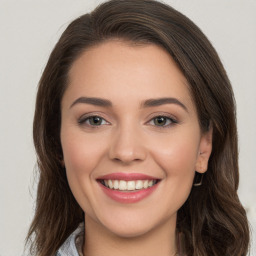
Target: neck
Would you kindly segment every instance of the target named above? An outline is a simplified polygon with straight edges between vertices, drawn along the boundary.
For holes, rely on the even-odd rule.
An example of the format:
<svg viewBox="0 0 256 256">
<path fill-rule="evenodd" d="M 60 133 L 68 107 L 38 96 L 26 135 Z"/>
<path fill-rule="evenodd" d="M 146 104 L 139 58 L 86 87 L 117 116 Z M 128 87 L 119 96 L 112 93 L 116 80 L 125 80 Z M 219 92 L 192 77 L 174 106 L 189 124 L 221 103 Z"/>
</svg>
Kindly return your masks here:
<svg viewBox="0 0 256 256">
<path fill-rule="evenodd" d="M 151 256 L 159 255 L 164 256 L 172 256 L 176 255 L 177 250 L 176 241 L 176 233 L 175 229 L 176 223 L 176 217 L 175 220 L 169 220 L 163 223 L 154 229 L 142 235 L 133 237 L 121 237 L 113 233 L 102 226 L 90 218 L 91 217 L 85 216 L 85 241 L 83 251 L 84 255 L 89 256 L 99 256 L 97 255 L 106 256 L 125 256 L 129 255 L 138 256 L 144 255 Z"/>
</svg>

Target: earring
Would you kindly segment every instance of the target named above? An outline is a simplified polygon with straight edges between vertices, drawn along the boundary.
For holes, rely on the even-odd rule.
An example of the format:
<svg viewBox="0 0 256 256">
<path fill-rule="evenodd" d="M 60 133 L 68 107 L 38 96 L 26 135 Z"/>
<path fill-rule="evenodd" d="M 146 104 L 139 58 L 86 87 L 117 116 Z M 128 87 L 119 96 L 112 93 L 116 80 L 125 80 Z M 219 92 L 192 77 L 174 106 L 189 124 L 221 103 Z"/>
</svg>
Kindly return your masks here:
<svg viewBox="0 0 256 256">
<path fill-rule="evenodd" d="M 194 184 L 193 182 L 193 186 L 197 187 L 202 185 L 203 181 L 204 173 L 196 173 L 195 180 L 194 178 L 195 182 Z"/>
</svg>

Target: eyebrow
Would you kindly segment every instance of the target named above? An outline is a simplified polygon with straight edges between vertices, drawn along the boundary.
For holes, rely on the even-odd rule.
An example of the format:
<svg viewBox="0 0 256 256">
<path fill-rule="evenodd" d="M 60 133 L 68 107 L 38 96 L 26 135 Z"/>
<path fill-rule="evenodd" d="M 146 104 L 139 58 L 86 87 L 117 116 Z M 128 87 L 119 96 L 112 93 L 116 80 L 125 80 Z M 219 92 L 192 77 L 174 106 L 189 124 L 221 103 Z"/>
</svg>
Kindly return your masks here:
<svg viewBox="0 0 256 256">
<path fill-rule="evenodd" d="M 159 98 L 157 99 L 149 99 L 145 101 L 142 105 L 142 107 L 151 107 L 160 106 L 166 104 L 174 104 L 178 105 L 183 108 L 187 113 L 188 111 L 187 107 L 182 103 L 182 102 L 175 98 Z"/>
<path fill-rule="evenodd" d="M 79 103 L 95 105 L 96 106 L 107 107 L 111 107 L 112 105 L 111 101 L 110 101 L 106 99 L 91 97 L 81 97 L 77 99 L 71 104 L 70 108 Z"/>
<path fill-rule="evenodd" d="M 158 98 L 156 99 L 149 99 L 143 102 L 141 105 L 142 108 L 152 107 L 159 106 L 166 104 L 174 104 L 178 105 L 188 112 L 188 110 L 187 108 L 182 102 L 175 98 Z M 77 104 L 81 103 L 84 104 L 89 104 L 102 107 L 110 107 L 112 106 L 112 102 L 106 99 L 93 97 L 81 97 L 77 99 L 71 104 L 70 108 Z"/>
</svg>

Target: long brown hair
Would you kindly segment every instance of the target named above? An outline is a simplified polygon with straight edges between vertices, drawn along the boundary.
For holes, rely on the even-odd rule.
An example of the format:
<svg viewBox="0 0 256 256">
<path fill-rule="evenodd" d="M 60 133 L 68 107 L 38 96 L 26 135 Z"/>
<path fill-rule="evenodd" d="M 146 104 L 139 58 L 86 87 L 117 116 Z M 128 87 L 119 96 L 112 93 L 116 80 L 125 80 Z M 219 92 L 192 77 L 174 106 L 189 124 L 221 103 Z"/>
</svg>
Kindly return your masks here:
<svg viewBox="0 0 256 256">
<path fill-rule="evenodd" d="M 247 254 L 249 239 L 249 232 L 246 214 L 237 196 L 238 183 L 239 179 L 236 118 L 234 96 L 229 80 L 216 52 L 206 37 L 195 24 L 186 17 L 169 6 L 153 0 L 112 0 L 100 5 L 91 13 L 83 15 L 72 22 L 62 35 L 52 52 L 39 83 L 34 120 L 34 142 L 37 154 L 38 168 L 40 175 L 38 187 L 35 215 L 28 234 L 28 241 L 32 240 L 31 253 L 40 256 L 49 256 L 54 255 L 59 247 L 83 219 L 83 212 L 71 193 L 67 180 L 66 173 L 61 164 L 62 154 L 60 139 L 61 109 L 61 99 L 69 83 L 68 74 L 71 66 L 81 53 L 90 47 L 115 38 L 128 41 L 137 44 L 157 44 L 166 50 L 173 58 L 186 78 L 197 109 L 200 125 L 203 131 L 208 129 L 210 122 L 213 129 L 213 148 L 208 170 L 205 175 L 202 187 L 192 187 L 190 195 L 186 202 L 178 212 L 177 229 L 185 234 L 187 255 L 192 256 L 221 256 L 242 256 Z"/>
</svg>

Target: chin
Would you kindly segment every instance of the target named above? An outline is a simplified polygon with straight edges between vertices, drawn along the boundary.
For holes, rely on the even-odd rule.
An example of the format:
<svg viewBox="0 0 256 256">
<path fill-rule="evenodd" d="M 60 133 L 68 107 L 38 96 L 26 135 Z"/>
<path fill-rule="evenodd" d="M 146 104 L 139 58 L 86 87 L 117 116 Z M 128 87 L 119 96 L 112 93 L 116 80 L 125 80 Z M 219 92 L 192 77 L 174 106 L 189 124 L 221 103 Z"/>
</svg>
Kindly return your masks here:
<svg viewBox="0 0 256 256">
<path fill-rule="evenodd" d="M 106 227 L 110 232 L 116 236 L 120 237 L 121 238 L 137 238 L 141 236 L 143 236 L 147 234 L 152 230 L 151 227 L 138 226 L 136 225 L 132 226 L 130 225 L 129 227 L 125 226 L 119 227 L 121 226 L 115 227 Z"/>
<path fill-rule="evenodd" d="M 127 210 L 126 212 L 121 211 L 123 212 L 108 214 L 100 217 L 104 218 L 98 218 L 97 222 L 105 231 L 110 233 L 121 238 L 137 238 L 142 236 L 149 235 L 153 231 L 160 229 L 165 226 L 165 227 L 169 226 L 170 229 L 172 225 L 175 229 L 176 223 L 176 212 L 172 214 L 170 213 L 166 216 L 161 216 L 154 213 L 149 213 L 145 214 L 145 212 L 136 211 L 134 212 Z"/>
</svg>

